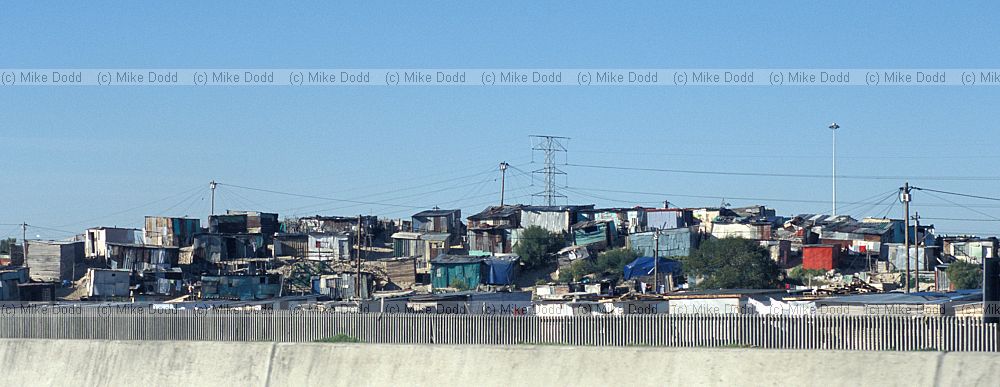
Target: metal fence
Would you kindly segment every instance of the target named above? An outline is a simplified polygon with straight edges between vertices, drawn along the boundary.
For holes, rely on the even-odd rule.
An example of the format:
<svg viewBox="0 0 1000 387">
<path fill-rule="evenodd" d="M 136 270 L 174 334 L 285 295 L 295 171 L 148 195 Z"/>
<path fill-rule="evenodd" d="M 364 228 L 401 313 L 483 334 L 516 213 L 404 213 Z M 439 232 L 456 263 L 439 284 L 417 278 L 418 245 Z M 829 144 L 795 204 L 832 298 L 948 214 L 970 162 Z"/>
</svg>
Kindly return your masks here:
<svg viewBox="0 0 1000 387">
<path fill-rule="evenodd" d="M 862 316 L 684 315 L 671 314 L 549 317 L 544 316 L 335 313 L 316 311 L 261 311 L 114 309 L 82 308 L 51 308 L 47 310 L 0 310 L 0 338 L 147 340 L 183 340 L 305 342 L 343 334 L 371 343 L 485 344 L 490 345 L 551 344 L 596 346 L 739 347 L 806 349 L 879 350 L 998 351 L 998 324 L 985 324 L 978 318 L 950 317 Z"/>
</svg>

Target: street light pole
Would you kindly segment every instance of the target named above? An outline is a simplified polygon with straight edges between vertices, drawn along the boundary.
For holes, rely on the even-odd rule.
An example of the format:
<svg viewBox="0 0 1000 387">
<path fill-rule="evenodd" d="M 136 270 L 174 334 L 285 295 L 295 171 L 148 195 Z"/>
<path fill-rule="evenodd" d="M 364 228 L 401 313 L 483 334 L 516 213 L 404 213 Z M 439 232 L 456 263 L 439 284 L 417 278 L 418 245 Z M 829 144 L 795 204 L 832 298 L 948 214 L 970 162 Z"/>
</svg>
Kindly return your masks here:
<svg viewBox="0 0 1000 387">
<path fill-rule="evenodd" d="M 837 216 L 837 202 L 836 196 L 837 192 L 836 177 L 836 133 L 840 126 L 835 122 L 828 126 L 830 127 L 832 134 L 832 215 L 833 217 Z"/>
</svg>

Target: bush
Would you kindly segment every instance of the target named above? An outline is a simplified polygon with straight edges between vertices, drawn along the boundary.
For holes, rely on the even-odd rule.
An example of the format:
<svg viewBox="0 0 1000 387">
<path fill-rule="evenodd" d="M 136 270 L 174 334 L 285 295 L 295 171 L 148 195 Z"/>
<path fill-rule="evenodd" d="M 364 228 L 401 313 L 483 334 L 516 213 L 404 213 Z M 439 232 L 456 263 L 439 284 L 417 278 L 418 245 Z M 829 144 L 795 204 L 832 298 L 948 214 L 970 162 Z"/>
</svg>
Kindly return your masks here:
<svg viewBox="0 0 1000 387">
<path fill-rule="evenodd" d="M 545 266 L 553 261 L 555 255 L 564 245 L 563 239 L 558 235 L 550 232 L 538 226 L 530 226 L 521 233 L 519 240 L 514 247 L 514 253 L 518 255 L 524 264 L 526 269 L 531 269 Z"/>
<path fill-rule="evenodd" d="M 823 276 L 827 271 L 820 269 L 803 269 L 801 265 L 795 267 L 788 270 L 787 275 L 788 279 L 799 283 L 804 285 L 809 283 L 812 279 L 818 276 Z M 818 282 L 824 282 L 823 280 Z M 813 281 L 814 283 L 817 281 Z"/>
<path fill-rule="evenodd" d="M 780 267 L 770 258 L 770 253 L 755 241 L 742 238 L 706 239 L 696 251 L 689 257 L 682 260 L 686 273 L 702 277 L 703 281 L 699 284 L 699 288 L 775 288 L 779 285 L 781 272 Z"/>
<path fill-rule="evenodd" d="M 594 259 L 576 260 L 572 265 L 560 269 L 559 278 L 559 282 L 573 282 L 581 280 L 584 277 L 592 274 L 614 280 L 618 280 L 623 276 L 624 266 L 630 263 L 640 255 L 632 250 L 624 248 L 619 248 L 606 251 L 601 253 Z"/>
<path fill-rule="evenodd" d="M 956 289 L 977 289 L 982 287 L 982 268 L 978 265 L 962 261 L 958 261 L 950 264 L 946 270 L 947 277 L 952 285 Z"/>
<path fill-rule="evenodd" d="M 469 290 L 469 285 L 464 281 L 460 279 L 452 279 L 450 283 L 449 282 L 449 287 L 457 289 L 461 291 L 468 290 Z"/>
<path fill-rule="evenodd" d="M 316 340 L 313 342 L 330 343 L 357 343 L 361 341 L 359 339 L 349 335 L 343 334 L 337 334 L 336 336 Z"/>
</svg>

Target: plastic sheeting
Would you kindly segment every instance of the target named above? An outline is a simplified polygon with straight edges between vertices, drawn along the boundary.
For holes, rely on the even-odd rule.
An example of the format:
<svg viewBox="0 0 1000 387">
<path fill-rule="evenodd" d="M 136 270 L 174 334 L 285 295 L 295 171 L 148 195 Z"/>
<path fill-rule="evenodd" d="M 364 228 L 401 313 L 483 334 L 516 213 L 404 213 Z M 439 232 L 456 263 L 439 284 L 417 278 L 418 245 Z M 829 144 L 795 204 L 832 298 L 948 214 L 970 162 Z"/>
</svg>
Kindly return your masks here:
<svg viewBox="0 0 1000 387">
<path fill-rule="evenodd" d="M 639 257 L 624 267 L 624 279 L 627 280 L 638 277 L 652 275 L 654 270 L 654 262 L 652 257 Z M 681 276 L 681 262 L 660 257 L 658 263 L 658 271 L 664 274 L 669 273 L 675 276 Z"/>
<path fill-rule="evenodd" d="M 486 260 L 487 270 L 487 279 L 486 283 L 492 285 L 508 285 L 513 284 L 517 272 L 519 257 L 493 257 Z"/>
</svg>

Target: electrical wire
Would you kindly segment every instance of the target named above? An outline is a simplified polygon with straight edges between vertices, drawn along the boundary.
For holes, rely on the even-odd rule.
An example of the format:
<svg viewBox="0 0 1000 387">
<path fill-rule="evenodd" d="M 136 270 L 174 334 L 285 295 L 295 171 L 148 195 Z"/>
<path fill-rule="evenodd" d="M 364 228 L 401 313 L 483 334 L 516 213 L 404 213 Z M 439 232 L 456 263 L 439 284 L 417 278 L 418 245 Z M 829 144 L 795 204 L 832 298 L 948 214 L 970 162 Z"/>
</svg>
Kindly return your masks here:
<svg viewBox="0 0 1000 387">
<path fill-rule="evenodd" d="M 734 176 L 771 177 L 804 178 L 815 178 L 830 179 L 831 175 L 809 174 L 771 173 L 759 172 L 743 172 L 713 171 L 670 169 L 598 165 L 568 163 L 564 166 L 602 169 L 673 173 L 686 174 Z M 1000 181 L 1000 176 L 970 176 L 966 177 L 950 176 L 884 176 L 862 175 L 837 175 L 836 177 L 842 179 L 881 180 L 904 180 L 908 179 L 921 180 L 960 181 Z"/>
</svg>

